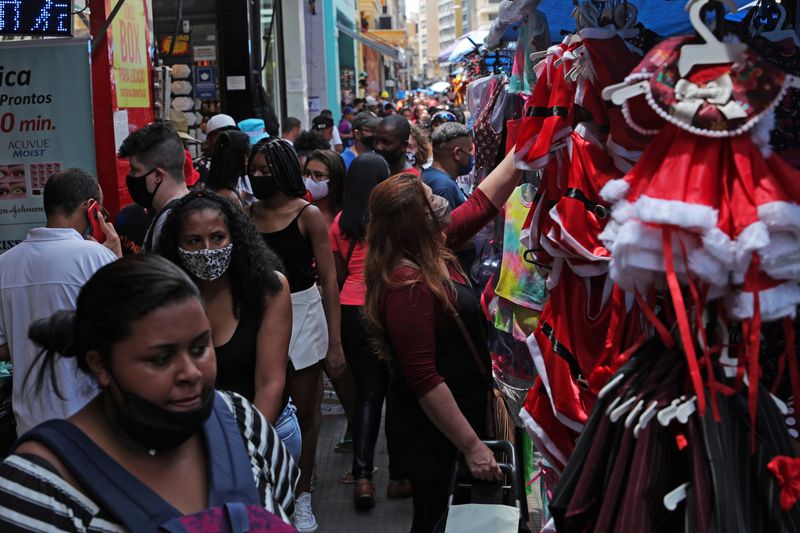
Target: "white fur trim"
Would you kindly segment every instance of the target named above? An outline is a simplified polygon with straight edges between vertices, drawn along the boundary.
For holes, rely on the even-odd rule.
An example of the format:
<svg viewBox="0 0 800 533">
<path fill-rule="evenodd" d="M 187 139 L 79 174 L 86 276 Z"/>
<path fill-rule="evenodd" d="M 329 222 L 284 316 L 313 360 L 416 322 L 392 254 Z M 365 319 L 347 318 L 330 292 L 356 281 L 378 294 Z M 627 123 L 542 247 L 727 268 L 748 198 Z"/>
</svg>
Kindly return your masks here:
<svg viewBox="0 0 800 533">
<path fill-rule="evenodd" d="M 759 221 L 747 226 L 737 237 L 735 244 L 735 253 L 733 271 L 735 275 L 743 277 L 748 268 L 752 258 L 752 253 L 768 245 L 770 241 L 769 233 L 766 226 L 763 222 Z"/>
<path fill-rule="evenodd" d="M 800 302 L 800 287 L 795 283 L 787 283 L 768 289 L 759 292 L 759 302 L 761 318 L 764 321 L 772 321 L 787 317 L 794 318 L 796 314 L 796 309 Z M 725 299 L 725 303 L 732 318 L 739 320 L 753 318 L 754 294 L 749 292 L 739 291 L 728 295 Z"/>
<path fill-rule="evenodd" d="M 776 201 L 763 204 L 758 207 L 758 216 L 761 221 L 765 223 L 770 230 L 780 229 L 794 231 L 800 233 L 800 204 L 782 201 Z"/>
<path fill-rule="evenodd" d="M 620 200 L 613 205 L 612 212 L 612 219 L 618 223 L 623 223 L 632 218 L 635 218 L 636 214 L 635 209 L 631 203 L 625 200 Z"/>
<path fill-rule="evenodd" d="M 728 281 L 728 275 L 727 266 L 719 261 L 712 255 L 702 249 L 695 249 L 688 253 L 688 262 L 689 270 L 695 275 L 704 281 L 712 285 L 727 285 Z"/>
<path fill-rule="evenodd" d="M 769 232 L 765 223 L 761 221 L 757 221 L 747 226 L 740 232 L 735 241 L 736 249 L 748 253 L 758 250 L 769 244 L 770 240 Z"/>
<path fill-rule="evenodd" d="M 775 279 L 791 280 L 800 281 L 800 240 L 795 233 L 787 231 L 777 231 L 770 234 L 770 243 L 758 251 L 761 258 L 761 269 Z"/>
<path fill-rule="evenodd" d="M 548 462 L 558 473 L 562 472 L 559 466 L 567 464 L 567 458 L 564 452 L 559 449 L 549 437 L 546 432 L 533 418 L 524 407 L 519 411 L 519 416 L 523 423 L 525 428 L 535 445 L 538 451 L 548 456 Z"/>
<path fill-rule="evenodd" d="M 721 263 L 729 267 L 733 264 L 735 252 L 735 247 L 734 243 L 727 234 L 722 231 L 716 226 L 705 233 L 702 238 L 703 247 Z"/>
<path fill-rule="evenodd" d="M 630 190 L 630 184 L 623 178 L 610 180 L 603 186 L 600 192 L 600 196 L 607 202 L 612 203 L 620 201 L 627 197 Z"/>
<path fill-rule="evenodd" d="M 763 117 L 751 131 L 751 137 L 753 142 L 759 149 L 764 158 L 769 158 L 772 154 L 772 148 L 770 144 L 770 136 L 772 131 L 775 127 L 775 113 L 773 108 L 763 115 Z"/>
<path fill-rule="evenodd" d="M 655 224 L 673 225 L 690 230 L 701 231 L 706 231 L 716 226 L 718 218 L 718 211 L 712 207 L 675 200 L 667 200 L 641 195 L 634 204 L 638 218 L 643 221 Z"/>
</svg>

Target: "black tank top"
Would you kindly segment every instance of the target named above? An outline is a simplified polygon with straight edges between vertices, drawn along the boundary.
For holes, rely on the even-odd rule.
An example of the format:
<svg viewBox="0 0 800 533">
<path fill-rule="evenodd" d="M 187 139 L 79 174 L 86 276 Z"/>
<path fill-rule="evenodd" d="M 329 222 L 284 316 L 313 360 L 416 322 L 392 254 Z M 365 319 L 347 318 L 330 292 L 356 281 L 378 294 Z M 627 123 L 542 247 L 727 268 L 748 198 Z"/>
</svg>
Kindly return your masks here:
<svg viewBox="0 0 800 533">
<path fill-rule="evenodd" d="M 307 289 L 313 286 L 315 282 L 314 259 L 313 249 L 309 238 L 301 234 L 299 226 L 299 218 L 303 211 L 311 204 L 307 204 L 299 211 L 297 215 L 287 227 L 276 232 L 260 233 L 266 243 L 282 260 L 290 287 L 291 293 L 296 293 Z"/>
<path fill-rule="evenodd" d="M 262 313 L 244 310 L 240 311 L 240 318 L 235 331 L 230 340 L 222 346 L 215 347 L 217 366 L 216 389 L 236 392 L 253 403 L 255 395 L 255 387 L 257 340 L 258 332 L 262 319 Z M 288 400 L 288 391 L 284 391 L 281 411 L 286 405 Z"/>
</svg>

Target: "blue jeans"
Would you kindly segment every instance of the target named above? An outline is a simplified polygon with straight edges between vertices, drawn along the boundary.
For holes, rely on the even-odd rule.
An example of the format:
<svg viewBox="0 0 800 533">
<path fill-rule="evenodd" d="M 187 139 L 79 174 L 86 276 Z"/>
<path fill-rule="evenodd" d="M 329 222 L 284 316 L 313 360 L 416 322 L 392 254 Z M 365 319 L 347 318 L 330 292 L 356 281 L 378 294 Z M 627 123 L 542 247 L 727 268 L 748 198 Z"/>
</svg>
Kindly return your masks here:
<svg viewBox="0 0 800 533">
<path fill-rule="evenodd" d="M 301 435 L 300 428 L 296 413 L 296 408 L 290 398 L 286 406 L 275 423 L 274 428 L 279 437 L 296 463 L 299 465 L 299 459 L 301 448 Z"/>
</svg>

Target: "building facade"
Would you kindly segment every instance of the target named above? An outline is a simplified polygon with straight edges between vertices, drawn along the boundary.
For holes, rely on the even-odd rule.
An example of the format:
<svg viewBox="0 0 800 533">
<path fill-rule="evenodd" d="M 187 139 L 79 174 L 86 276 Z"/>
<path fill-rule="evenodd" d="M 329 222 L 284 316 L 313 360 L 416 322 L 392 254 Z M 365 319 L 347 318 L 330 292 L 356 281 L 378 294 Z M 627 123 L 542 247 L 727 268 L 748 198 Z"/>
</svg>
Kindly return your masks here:
<svg viewBox="0 0 800 533">
<path fill-rule="evenodd" d="M 475 22 L 476 24 L 474 29 L 479 30 L 488 30 L 490 27 L 492 22 L 497 18 L 499 5 L 501 0 L 471 0 L 475 6 Z"/>
</svg>

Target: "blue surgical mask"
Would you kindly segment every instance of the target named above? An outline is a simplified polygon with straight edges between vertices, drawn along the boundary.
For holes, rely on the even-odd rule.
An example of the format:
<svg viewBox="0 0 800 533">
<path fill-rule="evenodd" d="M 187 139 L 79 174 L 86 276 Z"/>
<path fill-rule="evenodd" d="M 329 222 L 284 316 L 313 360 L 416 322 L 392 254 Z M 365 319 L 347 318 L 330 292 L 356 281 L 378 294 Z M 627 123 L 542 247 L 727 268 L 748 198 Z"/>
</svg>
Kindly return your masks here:
<svg viewBox="0 0 800 533">
<path fill-rule="evenodd" d="M 469 162 L 465 165 L 460 165 L 458 172 L 458 175 L 461 176 L 467 175 L 471 173 L 474 167 L 475 161 L 473 154 L 469 154 Z"/>
</svg>

